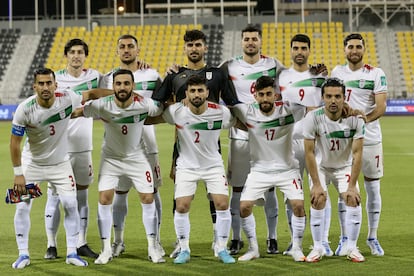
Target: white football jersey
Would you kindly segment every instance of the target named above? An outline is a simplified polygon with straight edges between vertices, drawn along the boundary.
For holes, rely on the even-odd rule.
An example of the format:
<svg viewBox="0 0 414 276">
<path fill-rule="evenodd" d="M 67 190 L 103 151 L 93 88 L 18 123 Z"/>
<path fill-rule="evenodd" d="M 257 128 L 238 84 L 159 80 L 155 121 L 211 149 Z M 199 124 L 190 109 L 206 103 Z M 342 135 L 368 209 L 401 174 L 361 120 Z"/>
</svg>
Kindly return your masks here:
<svg viewBox="0 0 414 276">
<path fill-rule="evenodd" d="M 103 98 L 87 102 L 84 107 L 84 116 L 89 117 L 100 117 L 104 123 L 105 132 L 104 141 L 102 146 L 102 150 L 108 157 L 117 158 L 127 158 L 132 157 L 145 158 L 141 144 L 142 131 L 145 120 L 148 116 L 157 116 L 161 114 L 162 110 L 160 103 L 151 99 L 135 95 L 131 105 L 124 109 L 117 106 L 115 102 L 115 96 L 111 95 Z"/>
<path fill-rule="evenodd" d="M 135 85 L 134 91 L 144 97 L 151 97 L 154 90 L 160 86 L 161 80 L 159 74 L 156 70 L 152 69 L 145 69 L 143 70 L 138 70 L 133 72 Z M 113 89 L 113 73 L 121 68 L 115 68 L 110 72 L 105 75 L 103 79 L 102 86 L 109 89 Z"/>
<path fill-rule="evenodd" d="M 281 71 L 285 67 L 276 59 L 261 55 L 259 61 L 254 64 L 250 64 L 243 60 L 243 56 L 239 56 L 223 63 L 222 67 L 227 68 L 229 76 L 231 80 L 239 101 L 246 103 L 251 103 L 255 101 L 254 96 L 254 87 L 257 79 L 262 76 L 268 76 L 277 79 Z M 234 128 L 232 128 L 230 132 L 230 138 L 235 139 L 248 140 L 248 136 L 247 132 Z M 279 88 L 276 84 L 276 91 L 279 92 Z"/>
<path fill-rule="evenodd" d="M 346 88 L 346 100 L 353 109 L 358 109 L 368 114 L 372 112 L 375 108 L 375 95 L 382 93 L 387 93 L 387 82 L 386 77 L 382 69 L 371 66 L 365 63 L 361 69 L 354 71 L 350 70 L 349 65 L 339 65 L 334 68 L 331 74 L 332 77 L 336 77 L 344 81 Z M 364 143 L 366 145 L 378 143 L 382 141 L 382 134 L 379 119 L 366 124 L 366 133 Z"/>
<path fill-rule="evenodd" d="M 320 163 L 321 167 L 338 169 L 353 165 L 352 164 L 352 141 L 358 139 L 364 138 L 365 130 L 365 125 L 363 119 L 359 117 L 353 116 L 346 118 L 342 118 L 336 121 L 333 121 L 326 116 L 324 107 L 321 107 L 308 113 L 303 120 L 303 135 L 305 139 L 315 139 L 316 143 L 315 146 L 320 154 L 321 159 Z"/>
<path fill-rule="evenodd" d="M 234 111 L 236 115 L 248 128 L 251 171 L 268 172 L 276 173 L 292 169 L 299 168 L 299 163 L 294 157 L 292 146 L 292 139 L 294 123 L 303 118 L 305 113 L 306 107 L 299 105 L 281 101 L 275 103 L 275 110 L 271 115 L 267 116 L 262 113 L 258 103 L 246 104 L 235 104 Z"/>
<path fill-rule="evenodd" d="M 177 161 L 177 169 L 206 169 L 214 167 L 223 166 L 223 160 L 219 151 L 219 147 L 218 143 L 220 135 L 221 129 L 229 128 L 234 125 L 236 120 L 231 114 L 227 107 L 210 102 L 208 102 L 208 109 L 200 115 L 196 115 L 187 107 L 180 103 L 176 103 L 168 107 L 164 110 L 163 117 L 165 121 L 176 126 L 178 138 L 177 143 L 179 155 Z"/>
<path fill-rule="evenodd" d="M 92 137 L 93 135 L 93 118 L 88 118 L 81 117 L 70 120 L 68 130 L 68 152 L 78 152 L 91 151 L 93 147 Z M 56 72 L 55 73 L 58 86 L 58 90 L 69 89 L 80 95 L 83 91 L 99 87 L 99 83 L 102 77 L 102 76 L 97 70 L 91 69 L 83 69 L 81 74 L 79 77 L 75 77 L 69 74 L 65 68 Z"/>
<path fill-rule="evenodd" d="M 310 73 L 309 70 L 302 72 L 298 72 L 292 66 L 288 69 L 284 70 L 280 73 L 279 80 L 279 84 L 283 101 L 288 101 L 293 103 L 297 103 L 307 107 L 318 107 L 323 105 L 321 93 L 321 86 L 325 80 L 325 76 L 319 75 L 315 76 Z M 295 124 L 294 130 L 295 136 L 300 137 L 302 134 L 302 122 L 300 121 Z"/>
<path fill-rule="evenodd" d="M 18 127 L 22 128 L 26 132 L 28 145 L 23 148 L 31 151 L 24 156 L 30 156 L 31 161 L 39 165 L 53 165 L 68 160 L 68 126 L 71 114 L 74 109 L 81 104 L 82 97 L 74 92 L 64 91 L 66 92 L 55 92 L 55 101 L 50 108 L 41 107 L 37 102 L 36 95 L 31 96 L 21 103 L 17 108 L 13 118 L 13 128 Z M 25 161 L 29 162 L 29 158 Z"/>
</svg>

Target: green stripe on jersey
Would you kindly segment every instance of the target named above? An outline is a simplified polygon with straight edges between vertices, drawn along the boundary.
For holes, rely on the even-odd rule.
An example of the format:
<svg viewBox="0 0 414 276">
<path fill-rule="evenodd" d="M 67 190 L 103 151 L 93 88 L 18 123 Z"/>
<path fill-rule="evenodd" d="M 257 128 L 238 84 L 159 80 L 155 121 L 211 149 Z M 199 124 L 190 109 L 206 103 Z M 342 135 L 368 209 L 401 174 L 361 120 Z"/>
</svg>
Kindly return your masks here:
<svg viewBox="0 0 414 276">
<path fill-rule="evenodd" d="M 271 121 L 260 123 L 259 126 L 261 128 L 266 128 L 264 129 L 278 127 L 287 125 L 291 124 L 295 122 L 294 118 L 292 114 L 290 114 L 290 115 L 276 119 Z"/>
<path fill-rule="evenodd" d="M 220 121 L 206 122 L 204 122 L 190 125 L 189 129 L 202 130 L 214 130 L 221 129 L 222 127 L 222 120 L 218 120 Z"/>
<path fill-rule="evenodd" d="M 347 131 L 339 130 L 341 131 L 336 131 L 326 134 L 326 138 L 350 138 L 354 136 L 356 132 L 356 129 L 353 129 L 349 130 L 345 130 Z"/>
<path fill-rule="evenodd" d="M 98 80 L 96 77 L 95 79 L 82 83 L 73 87 L 72 90 L 76 92 L 76 93 L 80 95 L 82 92 L 83 91 L 98 87 Z"/>
<path fill-rule="evenodd" d="M 144 82 L 139 82 L 135 83 L 135 90 L 154 90 L 156 86 L 156 81 L 142 81 Z"/>
<path fill-rule="evenodd" d="M 131 124 L 139 122 L 144 120 L 148 117 L 148 113 L 144 113 L 142 114 L 131 116 L 125 117 L 113 120 L 113 122 L 121 124 Z"/>
<path fill-rule="evenodd" d="M 65 109 L 65 110 L 53 115 L 45 120 L 46 121 L 42 122 L 42 125 L 46 125 L 49 124 L 62 120 L 71 115 L 72 111 L 72 105 L 71 105 Z"/>
<path fill-rule="evenodd" d="M 311 79 L 307 79 L 296 82 L 291 86 L 293 87 L 321 87 L 321 86 L 325 80 L 325 78 L 309 78 Z"/>
<path fill-rule="evenodd" d="M 264 71 L 258 72 L 251 74 L 246 75 L 242 78 L 245 80 L 256 80 L 261 77 L 264 76 L 275 77 L 276 75 L 276 67 L 269 69 Z"/>
<path fill-rule="evenodd" d="M 370 80 L 366 80 L 362 79 L 360 80 L 356 80 L 344 82 L 346 87 L 363 89 L 372 90 L 374 89 L 374 81 Z"/>
</svg>

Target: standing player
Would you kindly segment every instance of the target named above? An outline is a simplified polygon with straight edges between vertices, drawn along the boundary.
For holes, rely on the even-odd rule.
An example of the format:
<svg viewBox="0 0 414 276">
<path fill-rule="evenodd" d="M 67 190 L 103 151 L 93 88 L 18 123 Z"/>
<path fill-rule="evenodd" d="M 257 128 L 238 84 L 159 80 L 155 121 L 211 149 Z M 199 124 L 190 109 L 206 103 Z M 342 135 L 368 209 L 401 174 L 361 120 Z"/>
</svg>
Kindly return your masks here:
<svg viewBox="0 0 414 276">
<path fill-rule="evenodd" d="M 223 63 L 221 67 L 228 73 L 228 79 L 231 80 L 229 86 L 237 96 L 238 100 L 245 103 L 250 103 L 254 102 L 254 86 L 257 79 L 262 76 L 266 76 L 277 78 L 283 66 L 278 60 L 261 55 L 260 51 L 262 42 L 261 37 L 261 30 L 251 25 L 242 30 L 241 43 L 243 55 L 232 59 Z M 241 238 L 240 217 L 240 196 L 245 182 L 250 169 L 249 156 L 248 135 L 247 131 L 241 130 L 236 128 L 232 128 L 229 135 L 230 141 L 230 145 L 228 159 L 228 177 L 229 183 L 232 187 L 232 191 L 230 207 L 232 218 L 232 223 L 233 237 L 229 246 L 230 254 L 234 255 L 238 254 L 243 245 Z M 264 207 L 268 229 L 267 252 L 271 254 L 278 253 L 276 229 L 278 214 L 278 204 L 274 188 L 271 189 L 265 193 L 265 207 Z"/>
<path fill-rule="evenodd" d="M 354 262 L 363 262 L 365 259 L 357 248 L 357 242 L 360 231 L 362 215 L 359 190 L 357 181 L 362 165 L 362 156 L 365 125 L 362 117 L 353 116 L 346 118 L 342 116 L 345 100 L 345 86 L 338 78 L 329 78 L 323 84 L 321 90 L 325 106 L 312 111 L 304 118 L 303 129 L 306 163 L 311 180 L 311 205 L 310 222 L 312 235 L 314 243 L 313 249 L 306 258 L 308 262 L 318 262 L 324 254 L 325 250 L 322 243 L 323 239 L 324 219 L 325 214 L 324 210 L 327 192 L 327 185 L 332 182 L 346 206 L 346 213 L 344 223 L 344 234 L 348 237 L 347 244 L 347 257 Z M 321 156 L 320 165 L 317 164 L 315 152 L 318 148 Z"/>
<path fill-rule="evenodd" d="M 78 208 L 80 219 L 80 230 L 77 251 L 80 256 L 85 256 L 97 259 L 98 255 L 89 248 L 86 237 L 89 217 L 88 190 L 89 186 L 93 181 L 92 154 L 92 142 L 93 118 L 78 118 L 69 121 L 68 132 L 68 150 L 71 163 L 76 181 Z M 58 84 L 58 90 L 69 89 L 81 95 L 83 91 L 98 87 L 101 75 L 97 70 L 84 68 L 84 64 L 89 52 L 87 44 L 80 39 L 70 39 L 64 47 L 64 55 L 67 60 L 67 68 L 56 72 L 56 80 Z M 60 221 L 59 196 L 53 193 L 52 187 L 49 187 L 47 201 L 45 209 L 45 223 L 48 242 L 48 247 L 44 259 L 53 259 L 57 258 L 57 249 L 56 245 L 57 233 Z"/>
<path fill-rule="evenodd" d="M 177 133 L 178 153 L 176 169 L 174 198 L 176 199 L 176 208 L 174 216 L 174 222 L 176 234 L 181 249 L 174 261 L 175 264 L 183 264 L 190 261 L 190 249 L 189 245 L 190 233 L 190 223 L 189 216 L 190 206 L 195 194 L 198 181 L 204 181 L 209 195 L 213 200 L 217 214 L 216 229 L 216 238 L 217 256 L 225 264 L 235 263 L 234 257 L 230 256 L 226 248 L 231 222 L 231 217 L 228 204 L 228 187 L 222 157 L 219 151 L 218 139 L 222 128 L 228 128 L 234 125 L 235 120 L 227 108 L 216 103 L 207 101 L 209 91 L 207 87 L 207 82 L 205 78 L 198 75 L 191 75 L 186 82 L 186 104 L 181 102 L 171 105 L 164 110 L 163 117 L 166 122 L 176 126 Z"/>
<path fill-rule="evenodd" d="M 112 90 L 113 74 L 120 69 L 127 69 L 133 72 L 135 81 L 134 92 L 144 97 L 150 98 L 155 90 L 160 86 L 161 82 L 159 74 L 156 70 L 149 68 L 145 69 L 141 69 L 138 62 L 138 57 L 140 50 L 138 43 L 137 38 L 128 34 L 118 37 L 117 51 L 120 61 L 120 67 L 114 69 L 105 75 L 103 81 L 102 86 Z M 152 169 L 154 180 L 154 197 L 157 213 L 158 221 L 157 242 L 157 248 L 160 252 L 163 257 L 165 253 L 160 243 L 160 230 L 162 215 L 162 204 L 158 188 L 162 185 L 162 181 L 159 164 L 158 151 L 154 126 L 150 125 L 145 125 L 143 129 L 142 140 L 145 148 L 145 152 Z M 128 191 L 132 186 L 132 182 L 130 185 L 126 185 L 122 191 L 117 187 L 113 205 L 114 233 L 114 241 L 112 245 L 113 255 L 116 257 L 125 251 L 124 234 L 125 221 L 128 210 Z"/>
<path fill-rule="evenodd" d="M 158 103 L 148 98 L 133 94 L 134 85 L 134 76 L 130 70 L 120 69 L 113 74 L 113 83 L 114 95 L 98 100 L 87 103 L 83 109 L 78 109 L 73 116 L 99 117 L 104 121 L 105 133 L 99 176 L 99 185 L 98 225 L 102 242 L 102 250 L 100 256 L 95 260 L 95 264 L 107 264 L 112 258 L 111 237 L 112 217 L 111 210 L 114 191 L 119 185 L 119 190 L 123 190 L 123 185 L 129 187 L 131 183 L 137 189 L 140 198 L 142 209 L 142 217 L 148 240 L 148 258 L 155 263 L 165 262 L 156 247 L 157 241 L 157 220 L 156 209 L 153 197 L 154 187 L 151 168 L 141 144 L 142 133 L 144 122 L 147 116 L 157 116 L 163 111 Z"/>
<path fill-rule="evenodd" d="M 346 88 L 346 100 L 352 108 L 361 110 L 365 112 L 367 119 L 363 151 L 363 162 L 362 171 L 364 175 L 364 185 L 367 197 L 366 206 L 368 221 L 368 233 L 367 244 L 371 251 L 372 255 L 383 256 L 384 252 L 377 238 L 377 232 L 381 210 L 380 179 L 383 175 L 383 163 L 382 134 L 379 119 L 385 112 L 386 108 L 387 86 L 386 77 L 382 69 L 374 67 L 363 62 L 363 58 L 365 51 L 365 42 L 363 38 L 360 34 L 355 33 L 347 36 L 344 40 L 344 50 L 348 64 L 336 66 L 332 72 L 332 77 L 336 77 L 344 81 Z M 347 237 L 342 233 L 338 247 L 335 253 L 337 255 L 343 255 L 347 250 Z M 342 223 L 344 215 L 344 205 L 343 201 L 339 201 L 338 206 L 339 213 Z"/>
<path fill-rule="evenodd" d="M 313 68 L 319 70 L 316 74 L 310 72 L 311 68 L 308 62 L 310 51 L 311 42 L 309 36 L 302 34 L 298 34 L 292 37 L 290 44 L 290 50 L 292 62 L 293 63 L 291 67 L 281 72 L 279 78 L 279 84 L 283 101 L 288 101 L 294 103 L 298 103 L 305 106 L 309 109 L 313 109 L 322 105 L 321 94 L 320 88 L 325 79 L 323 68 L 319 67 Z M 299 161 L 300 171 L 302 179 L 304 174 L 305 164 L 304 148 L 303 139 L 301 134 L 302 130 L 302 120 L 295 123 L 294 132 L 293 149 L 295 154 L 295 158 Z M 328 240 L 328 232 L 325 232 L 323 244 L 325 249 L 325 255 L 332 256 L 333 252 L 330 248 Z M 330 225 L 331 212 L 329 196 L 325 207 L 327 224 Z M 286 203 L 286 210 L 289 226 L 292 233 L 291 220 L 292 209 L 288 201 Z M 292 243 L 290 243 L 288 249 L 282 253 L 289 256 Z"/>
<path fill-rule="evenodd" d="M 229 94 L 227 87 L 227 81 L 224 73 L 219 68 L 206 65 L 204 57 L 207 50 L 205 34 L 201 31 L 197 30 L 188 30 L 184 36 L 184 51 L 187 57 L 187 65 L 183 67 L 178 68 L 178 71 L 167 75 L 162 84 L 159 90 L 155 91 L 152 98 L 161 102 L 165 102 L 171 99 L 176 102 L 181 102 L 186 96 L 185 92 L 186 88 L 186 82 L 190 76 L 196 75 L 201 76 L 207 79 L 207 86 L 209 90 L 208 100 L 212 102 L 218 103 L 221 97 L 226 104 L 231 105 L 237 102 L 236 96 Z M 175 177 L 175 162 L 178 152 L 176 143 L 174 146 L 172 170 L 171 175 L 174 180 Z M 216 222 L 216 214 L 213 201 L 210 201 L 210 210 L 214 226 Z M 175 258 L 180 250 L 179 243 L 176 243 L 176 247 L 170 255 L 171 258 Z M 175 202 L 174 204 L 174 211 L 175 209 Z M 213 250 L 214 248 L 214 241 L 213 243 Z"/>
<path fill-rule="evenodd" d="M 251 164 L 250 172 L 247 178 L 240 200 L 240 210 L 242 227 L 249 241 L 249 250 L 243 255 L 239 257 L 238 261 L 247 261 L 260 257 L 256 235 L 255 220 L 252 211 L 255 201 L 261 199 L 264 193 L 272 187 L 277 187 L 283 192 L 293 209 L 292 222 L 292 244 L 291 255 L 295 261 L 300 262 L 306 261 L 302 249 L 302 241 L 304 233 L 306 220 L 304 206 L 304 198 L 298 162 L 294 157 L 292 149 L 292 140 L 294 123 L 304 117 L 305 107 L 301 105 L 291 105 L 287 102 L 276 102 L 278 96 L 275 92 L 274 79 L 267 76 L 263 76 L 257 79 L 254 89 L 256 102 L 249 104 L 238 104 L 234 107 L 234 111 L 239 120 L 247 126 L 249 138 L 249 149 Z"/>
<path fill-rule="evenodd" d="M 78 266 L 85 266 L 89 264 L 77 255 L 76 251 L 79 234 L 79 220 L 78 205 L 76 197 L 76 183 L 68 154 L 68 125 L 72 109 L 85 101 L 96 96 L 87 91 L 81 95 L 70 92 L 56 92 L 57 86 L 54 72 L 46 67 L 34 71 L 34 86 L 35 94 L 27 99 L 18 106 L 13 119 L 10 146 L 11 157 L 15 176 L 14 183 L 14 190 L 19 193 L 25 193 L 25 183 L 48 181 L 53 190 L 53 194 L 57 194 L 65 212 L 64 224 L 66 232 L 67 253 L 66 263 Z M 14 223 L 19 254 L 18 259 L 12 264 L 13 268 L 20 269 L 30 265 L 30 260 L 28 246 L 29 242 L 30 220 L 31 201 L 16 204 L 16 211 L 14 219 Z M 21 165 L 21 153 L 20 145 L 25 132 L 27 136 L 27 146 L 23 149 L 31 151 L 25 156 L 30 156 L 30 159 L 24 159 L 25 170 L 24 174 Z"/>
</svg>

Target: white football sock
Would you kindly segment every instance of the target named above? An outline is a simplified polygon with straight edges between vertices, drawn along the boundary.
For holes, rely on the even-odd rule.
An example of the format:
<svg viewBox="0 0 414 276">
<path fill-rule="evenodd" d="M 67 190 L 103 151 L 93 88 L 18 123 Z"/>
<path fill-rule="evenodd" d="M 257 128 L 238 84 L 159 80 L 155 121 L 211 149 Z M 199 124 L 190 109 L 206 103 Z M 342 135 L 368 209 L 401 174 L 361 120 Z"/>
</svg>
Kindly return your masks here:
<svg viewBox="0 0 414 276">
<path fill-rule="evenodd" d="M 379 223 L 382 205 L 382 201 L 380 191 L 380 180 L 369 181 L 365 180 L 364 183 L 365 188 L 367 197 L 366 200 L 366 210 L 368 221 L 368 238 L 377 238 L 377 231 Z"/>
<path fill-rule="evenodd" d="M 125 222 L 128 211 L 128 193 L 120 194 L 115 193 L 113 201 L 112 210 L 113 219 L 114 231 L 114 242 L 119 244 L 124 242 L 124 230 Z"/>
<path fill-rule="evenodd" d="M 142 209 L 142 219 L 146 233 L 147 236 L 150 236 L 156 238 L 157 234 L 157 223 L 156 210 L 154 201 L 151 203 L 147 204 L 141 203 Z"/>
<path fill-rule="evenodd" d="M 253 216 L 253 213 L 248 216 L 244 218 L 241 218 L 241 225 L 246 236 L 249 240 L 257 240 L 256 231 L 256 224 L 254 214 Z"/>
<path fill-rule="evenodd" d="M 24 254 L 28 255 L 29 241 L 29 235 L 31 224 L 30 217 L 30 213 L 32 205 L 32 199 L 28 202 L 21 202 L 16 204 L 15 216 L 14 217 L 14 225 L 16 237 L 16 241 L 19 251 L 19 255 Z"/>
<path fill-rule="evenodd" d="M 60 195 L 59 197 L 63 207 L 65 215 L 64 220 L 64 225 L 66 234 L 66 238 L 67 252 L 69 254 L 76 252 L 76 247 L 79 237 L 79 226 L 80 222 L 77 203 L 76 196 L 64 196 Z"/>
<path fill-rule="evenodd" d="M 327 194 L 326 201 L 324 211 L 324 221 L 323 223 L 324 227 L 323 232 L 323 236 L 322 241 L 329 242 L 329 235 L 331 220 L 331 214 L 332 210 L 331 201 L 329 196 L 329 192 L 327 190 Z"/>
<path fill-rule="evenodd" d="M 181 249 L 182 250 L 186 250 L 190 251 L 189 245 L 190 231 L 190 226 L 189 213 L 180 213 L 176 211 L 175 210 L 174 219 L 174 223 L 177 239 L 179 242 Z"/>
<path fill-rule="evenodd" d="M 338 202 L 338 212 L 339 222 L 341 233 L 341 237 L 346 237 L 345 226 L 346 207 L 345 203 L 341 197 L 339 197 Z"/>
<path fill-rule="evenodd" d="M 56 247 L 57 243 L 57 234 L 59 226 L 60 220 L 60 207 L 59 209 L 60 200 L 58 195 L 53 193 L 52 189 L 48 188 L 47 193 L 47 199 L 45 207 L 45 226 L 48 243 L 48 247 Z"/>
<path fill-rule="evenodd" d="M 323 237 L 324 223 L 324 219 L 325 211 L 324 209 L 320 210 L 317 210 L 311 207 L 310 210 L 310 225 L 314 246 L 314 248 L 321 248 L 322 246 Z"/>
<path fill-rule="evenodd" d="M 86 238 L 87 234 L 88 222 L 89 213 L 88 196 L 88 189 L 83 189 L 85 190 L 77 190 L 77 194 L 78 208 L 80 220 L 80 226 L 79 239 L 77 245 L 78 248 L 88 243 Z"/>
<path fill-rule="evenodd" d="M 230 233 L 231 223 L 231 215 L 229 209 L 225 210 L 216 210 L 217 218 L 215 230 L 216 230 L 216 236 L 218 244 L 219 252 L 226 249 L 226 247 L 228 239 Z"/>
<path fill-rule="evenodd" d="M 110 246 L 111 238 L 111 229 L 113 221 L 111 211 L 112 205 L 103 205 L 100 203 L 98 203 L 98 225 L 100 236 L 102 243 L 102 252 L 107 252 L 111 250 L 111 244 Z"/>
<path fill-rule="evenodd" d="M 348 238 L 348 245 L 350 249 L 356 248 L 361 226 L 362 216 L 362 209 L 360 205 L 356 207 L 354 207 L 346 206 L 346 215 L 345 232 Z"/>
<path fill-rule="evenodd" d="M 293 214 L 292 217 L 292 247 L 301 248 L 302 248 L 302 244 L 304 233 L 306 222 L 306 218 L 305 216 L 301 217 L 298 217 Z"/>
</svg>

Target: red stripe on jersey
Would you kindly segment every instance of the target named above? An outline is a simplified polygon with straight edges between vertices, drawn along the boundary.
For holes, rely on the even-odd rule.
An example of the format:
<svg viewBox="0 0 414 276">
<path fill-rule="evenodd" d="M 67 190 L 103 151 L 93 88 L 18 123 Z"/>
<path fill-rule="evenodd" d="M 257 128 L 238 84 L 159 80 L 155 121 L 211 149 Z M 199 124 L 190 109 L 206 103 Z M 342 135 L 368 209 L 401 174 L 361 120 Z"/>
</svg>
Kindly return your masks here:
<svg viewBox="0 0 414 276">
<path fill-rule="evenodd" d="M 85 72 L 89 69 L 83 68 L 82 71 Z"/>
<path fill-rule="evenodd" d="M 61 92 L 55 92 L 55 96 L 58 97 L 63 97 L 65 94 Z"/>
<path fill-rule="evenodd" d="M 260 58 L 268 58 L 268 56 L 262 55 L 261 53 Z"/>
<path fill-rule="evenodd" d="M 285 103 L 282 101 L 276 101 L 275 104 L 276 107 L 281 106 Z"/>
<path fill-rule="evenodd" d="M 220 107 L 218 104 L 210 102 L 208 102 L 208 108 L 219 109 Z"/>
<path fill-rule="evenodd" d="M 134 95 L 133 100 L 135 102 L 141 102 L 143 99 L 143 97 L 139 95 Z"/>
<path fill-rule="evenodd" d="M 247 128 L 254 128 L 254 126 L 246 122 L 245 124 Z"/>
<path fill-rule="evenodd" d="M 287 87 L 281 86 L 280 87 L 280 91 L 283 92 L 286 88 Z"/>
<path fill-rule="evenodd" d="M 177 129 L 183 129 L 184 127 L 180 125 L 176 124 L 175 125 Z"/>
</svg>

